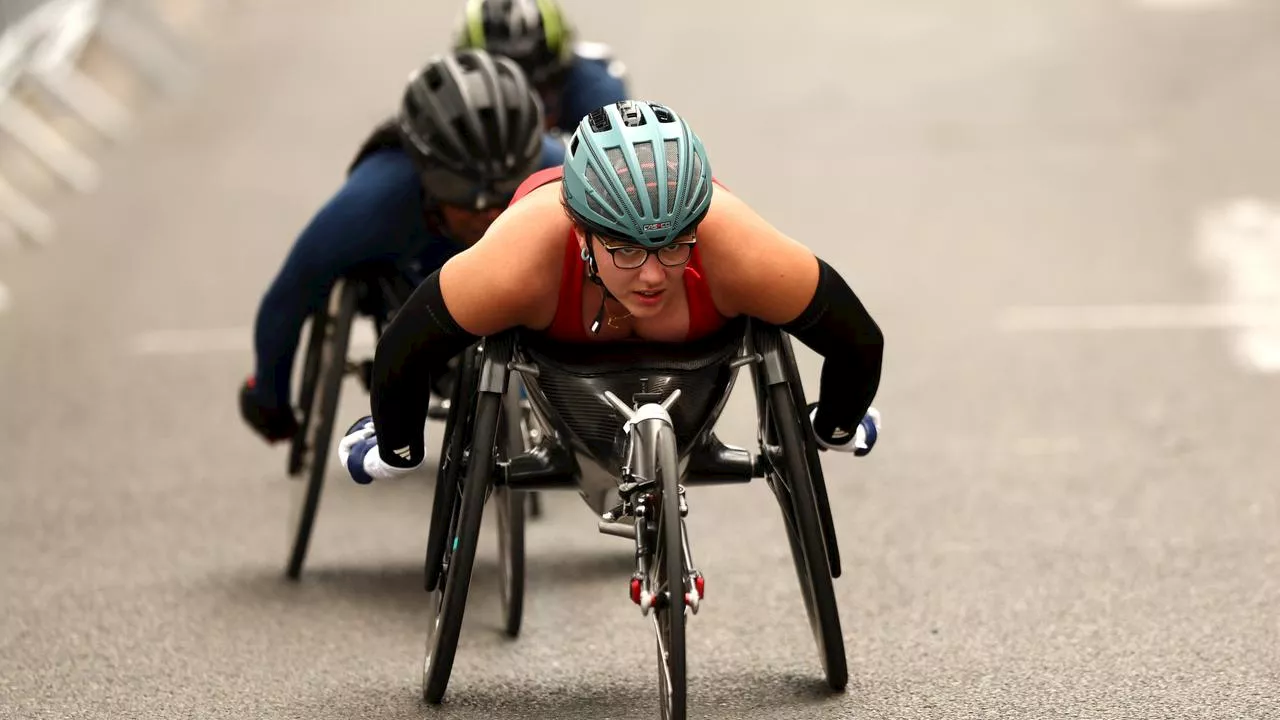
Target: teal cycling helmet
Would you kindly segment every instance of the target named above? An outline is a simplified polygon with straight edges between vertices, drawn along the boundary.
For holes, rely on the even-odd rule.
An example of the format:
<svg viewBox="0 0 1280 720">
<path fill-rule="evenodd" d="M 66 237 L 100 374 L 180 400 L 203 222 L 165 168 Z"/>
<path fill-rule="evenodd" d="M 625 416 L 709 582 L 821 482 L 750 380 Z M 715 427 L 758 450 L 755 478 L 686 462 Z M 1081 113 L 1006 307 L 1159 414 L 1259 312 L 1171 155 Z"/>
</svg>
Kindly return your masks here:
<svg viewBox="0 0 1280 720">
<path fill-rule="evenodd" d="M 652 248 L 661 248 L 687 232 L 705 217 L 712 199 L 712 173 L 703 144 L 684 120 L 667 107 L 643 101 L 627 100 L 600 107 L 582 119 L 570 141 L 569 152 L 564 163 L 562 190 L 565 204 L 574 220 L 590 232 Z"/>
</svg>

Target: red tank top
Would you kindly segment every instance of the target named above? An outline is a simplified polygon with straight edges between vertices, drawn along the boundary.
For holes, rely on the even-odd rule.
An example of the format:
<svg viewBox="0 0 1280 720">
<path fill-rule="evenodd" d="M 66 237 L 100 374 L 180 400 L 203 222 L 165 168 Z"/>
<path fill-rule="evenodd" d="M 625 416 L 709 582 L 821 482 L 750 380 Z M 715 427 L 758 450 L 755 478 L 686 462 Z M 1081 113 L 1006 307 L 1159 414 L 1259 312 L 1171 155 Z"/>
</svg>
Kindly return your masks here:
<svg viewBox="0 0 1280 720">
<path fill-rule="evenodd" d="M 582 308 L 583 286 L 586 279 L 585 264 L 576 238 L 571 229 L 566 239 L 561 285 L 555 316 L 546 333 L 549 337 L 564 342 L 586 342 L 592 339 L 584 325 Z M 683 275 L 689 314 L 689 324 L 686 340 L 693 340 L 709 335 L 724 325 L 727 320 L 715 307 L 700 259 L 696 243 Z M 556 166 L 535 172 L 519 186 L 510 204 L 517 202 L 534 189 L 563 178 L 563 166 Z"/>
</svg>

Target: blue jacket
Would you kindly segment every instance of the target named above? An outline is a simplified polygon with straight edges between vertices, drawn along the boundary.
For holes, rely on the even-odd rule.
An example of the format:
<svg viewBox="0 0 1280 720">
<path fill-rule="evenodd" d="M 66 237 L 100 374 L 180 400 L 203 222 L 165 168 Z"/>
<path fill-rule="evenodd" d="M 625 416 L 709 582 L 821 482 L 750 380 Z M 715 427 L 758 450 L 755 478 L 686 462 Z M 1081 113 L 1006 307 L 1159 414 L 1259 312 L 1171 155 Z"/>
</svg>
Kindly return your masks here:
<svg viewBox="0 0 1280 720">
<path fill-rule="evenodd" d="M 388 147 L 369 153 L 356 163 L 340 190 L 321 208 L 298 237 L 260 304 L 254 328 L 256 391 L 264 401 L 283 407 L 289 404 L 291 372 L 302 328 L 310 314 L 323 306 L 335 281 L 356 267 L 375 262 L 417 261 L 428 275 L 464 248 L 447 236 L 444 229 L 428 219 L 434 210 L 424 198 L 417 172 L 410 157 L 398 148 Z M 563 164 L 564 144 L 546 135 L 540 169 Z"/>
<path fill-rule="evenodd" d="M 616 75 L 610 70 L 611 62 L 608 58 L 585 57 L 577 54 L 565 77 L 558 108 L 547 107 L 547 111 L 554 119 L 557 127 L 567 135 L 571 135 L 583 117 L 596 109 L 612 103 L 628 99 L 628 92 L 623 78 Z"/>
</svg>

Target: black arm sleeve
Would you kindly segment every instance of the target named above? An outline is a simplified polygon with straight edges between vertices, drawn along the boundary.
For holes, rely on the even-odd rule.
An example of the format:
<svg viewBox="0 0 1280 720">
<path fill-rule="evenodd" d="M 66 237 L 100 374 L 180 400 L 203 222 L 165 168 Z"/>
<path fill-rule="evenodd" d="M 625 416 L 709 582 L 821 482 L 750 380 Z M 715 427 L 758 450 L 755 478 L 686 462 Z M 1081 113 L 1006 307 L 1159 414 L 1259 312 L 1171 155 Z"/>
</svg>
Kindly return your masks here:
<svg viewBox="0 0 1280 720">
<path fill-rule="evenodd" d="M 425 458 L 424 431 L 430 399 L 431 375 L 440 372 L 451 358 L 480 339 L 461 328 L 449 313 L 442 297 L 437 269 L 412 294 L 379 338 L 375 352 L 371 385 L 371 412 L 378 439 L 378 450 L 383 461 L 394 467 L 415 467 Z"/>
<path fill-rule="evenodd" d="M 852 290 L 836 271 L 819 257 L 820 276 L 814 296 L 800 315 L 781 327 L 824 358 L 820 381 L 818 410 L 814 422 L 815 433 L 826 443 L 837 444 L 847 442 L 870 406 L 880 383 L 884 341 L 882 332 Z"/>
</svg>

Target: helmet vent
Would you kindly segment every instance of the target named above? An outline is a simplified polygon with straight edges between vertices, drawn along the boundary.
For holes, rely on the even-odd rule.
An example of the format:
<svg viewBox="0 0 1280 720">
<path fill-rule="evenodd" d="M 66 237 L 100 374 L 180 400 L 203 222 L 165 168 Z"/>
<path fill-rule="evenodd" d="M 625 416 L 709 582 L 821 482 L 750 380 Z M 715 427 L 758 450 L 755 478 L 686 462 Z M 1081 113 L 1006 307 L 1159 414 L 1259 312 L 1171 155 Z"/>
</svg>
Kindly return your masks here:
<svg viewBox="0 0 1280 720">
<path fill-rule="evenodd" d="M 617 107 L 621 116 L 624 127 L 639 127 L 647 123 L 636 102 L 630 101 L 622 101 L 617 103 Z"/>
<path fill-rule="evenodd" d="M 615 216 L 621 214 L 614 204 L 603 182 L 593 166 L 588 165 L 584 176 L 588 187 L 607 202 L 610 208 L 607 212 L 591 193 L 586 193 L 588 203 L 592 210 L 605 217 Z"/>
<path fill-rule="evenodd" d="M 679 174 L 678 153 L 678 142 L 672 138 L 664 141 L 667 187 L 667 212 L 673 211 L 675 207 Z"/>
<path fill-rule="evenodd" d="M 444 79 L 440 65 L 433 65 L 426 69 L 424 76 L 428 88 L 432 91 L 437 91 L 444 85 Z"/>
<path fill-rule="evenodd" d="M 659 193 L 656 180 L 657 178 L 655 156 L 652 142 L 637 143 L 634 147 L 638 162 L 641 176 L 638 181 L 642 183 L 649 197 L 649 201 L 653 216 L 658 214 L 658 203 Z M 644 214 L 637 202 L 637 210 Z"/>
<path fill-rule="evenodd" d="M 590 129 L 594 132 L 606 132 L 612 129 L 612 125 L 607 114 L 602 107 L 591 112 L 588 116 L 588 121 Z"/>
<path fill-rule="evenodd" d="M 612 166 L 614 173 L 623 186 L 624 191 L 637 215 L 642 215 L 641 203 L 639 199 L 637 186 L 628 166 L 620 149 L 615 147 L 606 150 L 606 154 Z"/>
<path fill-rule="evenodd" d="M 663 106 L 651 103 L 650 106 L 654 113 L 657 120 L 661 123 L 671 123 L 675 122 L 675 115 L 667 108 Z"/>
</svg>

